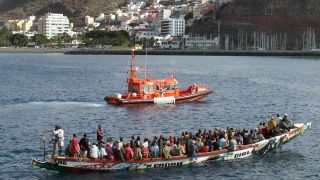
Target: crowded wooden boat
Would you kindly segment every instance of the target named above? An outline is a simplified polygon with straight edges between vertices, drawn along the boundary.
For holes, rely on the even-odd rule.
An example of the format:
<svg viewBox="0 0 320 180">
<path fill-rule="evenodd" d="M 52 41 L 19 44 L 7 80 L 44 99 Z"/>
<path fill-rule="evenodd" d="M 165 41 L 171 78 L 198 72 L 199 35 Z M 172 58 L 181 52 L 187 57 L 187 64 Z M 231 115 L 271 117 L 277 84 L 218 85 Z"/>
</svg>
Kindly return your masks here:
<svg viewBox="0 0 320 180">
<path fill-rule="evenodd" d="M 132 136 L 130 141 L 126 144 L 122 138 L 114 141 L 111 137 L 107 138 L 99 124 L 97 131 L 97 142 L 91 144 L 86 133 L 79 144 L 76 133 L 65 150 L 64 156 L 62 152 L 63 148 L 64 132 L 61 127 L 57 126 L 53 132 L 55 139 L 54 138 L 53 152 L 49 152 L 45 147 L 44 152 L 43 160 L 32 158 L 32 164 L 49 170 L 73 172 L 86 171 L 98 171 L 119 170 L 124 169 L 128 170 L 154 168 L 163 168 L 176 167 L 191 164 L 222 160 L 243 159 L 258 154 L 264 154 L 271 151 L 277 150 L 285 144 L 303 133 L 311 127 L 311 123 L 295 123 L 285 115 L 282 119 L 271 118 L 266 125 L 263 121 L 257 128 L 249 129 L 228 128 L 224 129 L 215 128 L 210 130 L 203 130 L 199 129 L 195 134 L 187 131 L 176 137 L 173 136 L 165 137 L 161 135 L 150 138 L 145 138 L 143 142 L 139 137 Z M 47 142 L 44 138 L 42 142 Z"/>
</svg>

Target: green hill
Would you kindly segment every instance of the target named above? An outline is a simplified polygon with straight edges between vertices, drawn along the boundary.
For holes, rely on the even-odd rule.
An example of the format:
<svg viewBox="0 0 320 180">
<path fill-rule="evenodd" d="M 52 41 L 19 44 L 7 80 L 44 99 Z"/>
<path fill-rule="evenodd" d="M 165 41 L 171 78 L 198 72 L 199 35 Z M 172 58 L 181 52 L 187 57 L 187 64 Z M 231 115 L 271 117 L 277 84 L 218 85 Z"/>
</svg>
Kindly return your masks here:
<svg viewBox="0 0 320 180">
<path fill-rule="evenodd" d="M 96 16 L 100 13 L 109 13 L 114 10 L 125 2 L 125 0 L 64 0 L 0 0 L 0 22 L 4 22 L 10 19 L 19 19 L 26 18 L 32 15 L 41 16 L 48 12 L 57 13 L 62 13 L 68 16 L 71 21 L 78 25 L 83 24 L 85 15 Z"/>
</svg>

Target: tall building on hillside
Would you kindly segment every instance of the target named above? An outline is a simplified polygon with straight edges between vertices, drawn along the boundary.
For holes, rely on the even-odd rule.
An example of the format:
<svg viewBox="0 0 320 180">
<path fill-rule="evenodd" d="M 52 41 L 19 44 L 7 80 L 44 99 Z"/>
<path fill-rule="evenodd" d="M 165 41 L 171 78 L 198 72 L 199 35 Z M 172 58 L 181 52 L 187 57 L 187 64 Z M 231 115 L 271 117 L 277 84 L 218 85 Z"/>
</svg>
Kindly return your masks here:
<svg viewBox="0 0 320 180">
<path fill-rule="evenodd" d="M 35 16 L 30 16 L 29 19 L 17 20 L 8 20 L 5 24 L 5 26 L 9 29 L 13 31 L 19 31 L 28 32 L 31 28 L 33 26 L 33 22 L 35 18 Z"/>
<path fill-rule="evenodd" d="M 94 18 L 90 16 L 86 15 L 88 16 L 85 16 L 85 23 L 87 27 L 91 25 L 93 25 L 94 21 Z"/>
<path fill-rule="evenodd" d="M 180 36 L 184 35 L 185 31 L 185 21 L 184 16 L 180 16 L 179 18 L 169 18 L 165 20 L 161 21 L 161 36 L 165 36 L 169 35 L 174 36 Z"/>
<path fill-rule="evenodd" d="M 69 18 L 68 20 L 67 16 L 63 16 L 63 14 L 48 13 L 40 18 L 39 17 L 38 24 L 38 33 L 46 35 L 49 39 L 58 35 L 59 34 L 67 33 L 68 34 L 71 36 L 73 35 L 72 31 L 71 31 L 69 23 Z"/>
</svg>

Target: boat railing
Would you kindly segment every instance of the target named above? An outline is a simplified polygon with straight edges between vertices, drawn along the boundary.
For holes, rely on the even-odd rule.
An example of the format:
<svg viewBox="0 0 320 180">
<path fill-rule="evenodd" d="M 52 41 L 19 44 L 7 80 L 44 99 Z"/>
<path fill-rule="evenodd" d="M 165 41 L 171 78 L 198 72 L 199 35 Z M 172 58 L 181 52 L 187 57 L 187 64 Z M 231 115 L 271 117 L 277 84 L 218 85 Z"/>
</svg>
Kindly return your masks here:
<svg viewBox="0 0 320 180">
<path fill-rule="evenodd" d="M 48 154 L 53 154 L 54 139 L 53 138 L 53 131 L 51 130 L 45 130 L 40 137 L 40 150 L 44 151 L 43 152 L 43 157 L 44 161 Z"/>
<path fill-rule="evenodd" d="M 207 84 L 197 84 L 197 85 L 200 89 L 202 87 L 212 91 L 214 89 L 212 88 Z"/>
</svg>

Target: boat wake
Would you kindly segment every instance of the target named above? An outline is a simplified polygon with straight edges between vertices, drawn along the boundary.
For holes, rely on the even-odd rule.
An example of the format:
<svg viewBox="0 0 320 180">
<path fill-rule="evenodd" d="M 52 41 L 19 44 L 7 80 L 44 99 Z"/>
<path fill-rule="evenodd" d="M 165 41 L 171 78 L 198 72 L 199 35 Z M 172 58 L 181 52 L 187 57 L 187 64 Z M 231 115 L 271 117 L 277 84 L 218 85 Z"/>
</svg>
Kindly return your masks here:
<svg viewBox="0 0 320 180">
<path fill-rule="evenodd" d="M 59 107 L 73 106 L 88 107 L 95 107 L 97 108 L 106 106 L 104 102 L 99 103 L 93 102 L 80 102 L 68 101 L 64 102 L 58 101 L 50 101 L 48 102 L 31 102 L 15 104 L 7 105 L 5 106 L 26 106 L 24 105 L 33 106 L 42 106 Z"/>
</svg>

